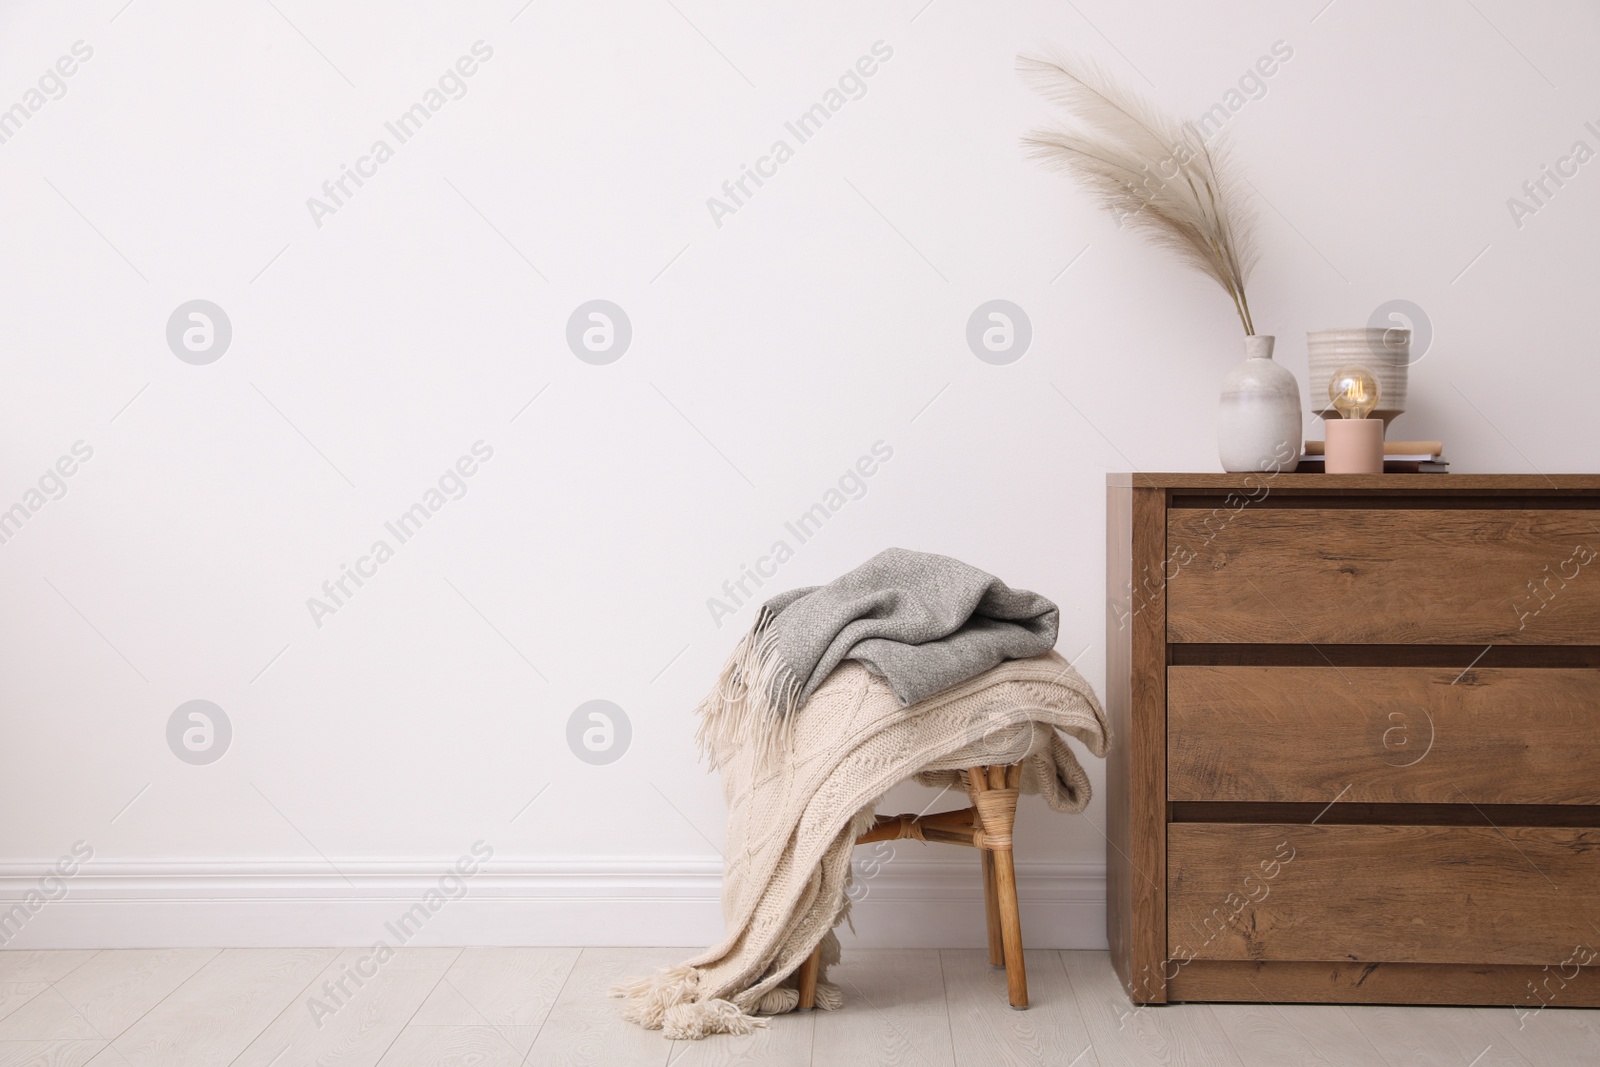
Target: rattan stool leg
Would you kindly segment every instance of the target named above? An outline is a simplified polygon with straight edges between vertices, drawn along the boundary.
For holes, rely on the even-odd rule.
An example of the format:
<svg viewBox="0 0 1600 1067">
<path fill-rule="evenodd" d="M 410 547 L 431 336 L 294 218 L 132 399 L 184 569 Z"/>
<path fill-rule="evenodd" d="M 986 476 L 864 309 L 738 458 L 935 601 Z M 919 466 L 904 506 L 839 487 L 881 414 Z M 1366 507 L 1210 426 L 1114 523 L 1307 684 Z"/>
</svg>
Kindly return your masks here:
<svg viewBox="0 0 1600 1067">
<path fill-rule="evenodd" d="M 1029 1006 L 1012 847 L 1012 836 L 1020 775 L 1020 766 L 1010 768 L 998 767 L 981 768 L 971 776 L 975 780 L 973 796 L 982 828 L 982 847 L 992 852 L 1003 950 L 1010 1005 L 1017 1010 Z"/>
<path fill-rule="evenodd" d="M 1007 848 L 994 851 L 997 888 L 1010 1007 L 1021 1010 L 1028 1007 L 1028 996 L 1012 850 Z"/>
<path fill-rule="evenodd" d="M 801 1011 L 808 1011 L 814 1008 L 820 965 L 821 944 L 819 943 L 800 968 L 798 974 L 798 986 L 799 998 L 797 1009 Z"/>
<path fill-rule="evenodd" d="M 989 849 L 978 849 L 981 862 L 986 918 L 989 962 L 992 967 L 1003 967 L 1005 963 L 1002 942 L 1002 928 L 996 884 L 996 871 L 993 854 Z"/>
</svg>

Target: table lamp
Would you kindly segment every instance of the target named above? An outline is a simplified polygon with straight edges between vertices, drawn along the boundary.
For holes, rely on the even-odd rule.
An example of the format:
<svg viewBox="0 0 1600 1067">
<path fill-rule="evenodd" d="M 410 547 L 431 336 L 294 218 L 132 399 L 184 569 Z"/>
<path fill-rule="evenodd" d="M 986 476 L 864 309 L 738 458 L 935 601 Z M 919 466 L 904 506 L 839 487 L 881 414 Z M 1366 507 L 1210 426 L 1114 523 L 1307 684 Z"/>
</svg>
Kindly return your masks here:
<svg viewBox="0 0 1600 1067">
<path fill-rule="evenodd" d="M 1342 418 L 1325 420 L 1326 440 L 1325 471 L 1330 474 L 1383 474 L 1384 447 L 1384 424 L 1382 420 L 1368 417 L 1379 402 L 1379 388 L 1376 378 L 1368 368 L 1358 365 L 1346 365 L 1335 371 L 1329 383 L 1329 398 Z"/>
</svg>

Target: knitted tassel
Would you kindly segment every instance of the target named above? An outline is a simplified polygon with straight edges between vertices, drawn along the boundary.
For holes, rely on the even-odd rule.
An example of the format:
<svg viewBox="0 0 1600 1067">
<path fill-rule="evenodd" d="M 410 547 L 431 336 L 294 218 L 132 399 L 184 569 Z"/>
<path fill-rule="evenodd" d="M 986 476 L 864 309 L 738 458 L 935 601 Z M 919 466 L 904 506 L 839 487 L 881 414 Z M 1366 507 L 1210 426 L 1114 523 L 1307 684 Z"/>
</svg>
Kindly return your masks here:
<svg viewBox="0 0 1600 1067">
<path fill-rule="evenodd" d="M 626 999 L 621 1013 L 625 1018 L 647 1029 L 661 1029 L 666 1011 L 670 1008 L 693 1000 L 698 989 L 700 974 L 695 968 L 688 966 L 661 969 L 656 975 L 632 979 L 614 985 L 609 992 L 612 996 Z"/>
<path fill-rule="evenodd" d="M 666 1009 L 661 1027 L 664 1037 L 675 1040 L 696 1040 L 715 1034 L 745 1035 L 767 1026 L 767 1021 L 746 1014 L 730 1001 L 723 999 L 713 999 L 708 1001 L 678 1004 Z"/>
</svg>

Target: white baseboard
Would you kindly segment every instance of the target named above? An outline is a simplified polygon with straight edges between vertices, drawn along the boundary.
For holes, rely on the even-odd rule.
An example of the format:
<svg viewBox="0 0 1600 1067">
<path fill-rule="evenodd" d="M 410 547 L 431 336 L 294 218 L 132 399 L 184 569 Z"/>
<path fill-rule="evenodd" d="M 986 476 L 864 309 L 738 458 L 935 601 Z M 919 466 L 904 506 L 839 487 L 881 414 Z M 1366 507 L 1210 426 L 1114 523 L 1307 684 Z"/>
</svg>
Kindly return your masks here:
<svg viewBox="0 0 1600 1067">
<path fill-rule="evenodd" d="M 392 945 L 636 945 L 705 946 L 721 937 L 720 862 L 715 859 L 573 859 L 491 860 L 460 887 L 439 881 L 454 861 L 338 861 L 338 872 L 322 861 L 257 863 L 88 861 L 74 876 L 40 886 L 47 863 L 0 863 L 0 947 L 33 948 L 368 946 L 381 939 Z M 985 935 L 978 861 L 966 855 L 964 861 L 888 862 L 868 878 L 858 867 L 853 933 L 842 927 L 840 937 L 861 947 L 982 947 Z M 1025 943 L 1038 948 L 1105 948 L 1105 869 L 1100 864 L 1018 863 Z"/>
</svg>

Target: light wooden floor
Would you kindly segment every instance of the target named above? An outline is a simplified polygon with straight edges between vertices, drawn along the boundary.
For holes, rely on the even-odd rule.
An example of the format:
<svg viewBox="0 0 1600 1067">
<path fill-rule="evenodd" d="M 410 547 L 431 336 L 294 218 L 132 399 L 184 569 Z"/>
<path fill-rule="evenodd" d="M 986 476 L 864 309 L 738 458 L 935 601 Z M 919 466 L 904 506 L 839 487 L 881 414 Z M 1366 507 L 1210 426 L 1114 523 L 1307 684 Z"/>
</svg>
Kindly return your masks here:
<svg viewBox="0 0 1600 1067">
<path fill-rule="evenodd" d="M 1122 994 L 1104 952 L 1030 951 L 1027 960 L 1033 1009 L 1015 1013 L 1006 1006 L 1003 978 L 978 950 L 851 950 L 834 974 L 848 999 L 842 1010 L 782 1017 L 757 1036 L 676 1044 L 622 1022 L 605 990 L 617 979 L 681 960 L 684 949 L 404 949 L 363 984 L 318 1026 L 307 1001 L 354 966 L 363 950 L 303 949 L 0 951 L 0 1067 L 307 1067 L 377 1067 L 647 1065 L 666 1067 L 856 1065 L 1119 1067 L 1147 1064 L 1224 1065 L 1404 1065 L 1553 1067 L 1600 1064 L 1600 1011 L 1548 1009 L 1520 1024 L 1512 1009 L 1187 1005 L 1133 1010 Z"/>
</svg>

